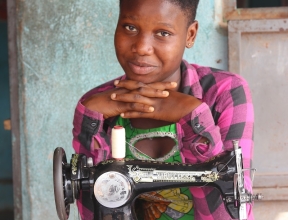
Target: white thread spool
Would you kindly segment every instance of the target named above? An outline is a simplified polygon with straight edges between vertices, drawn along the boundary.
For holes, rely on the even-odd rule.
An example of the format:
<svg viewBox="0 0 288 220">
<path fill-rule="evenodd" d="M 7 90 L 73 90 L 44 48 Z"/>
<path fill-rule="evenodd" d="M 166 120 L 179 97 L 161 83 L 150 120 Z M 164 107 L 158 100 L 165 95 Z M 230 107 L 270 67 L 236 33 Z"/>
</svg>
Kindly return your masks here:
<svg viewBox="0 0 288 220">
<path fill-rule="evenodd" d="M 122 159 L 125 158 L 126 152 L 126 141 L 125 128 L 119 125 L 117 125 L 112 128 L 111 140 L 112 150 L 112 158 L 118 159 Z"/>
</svg>

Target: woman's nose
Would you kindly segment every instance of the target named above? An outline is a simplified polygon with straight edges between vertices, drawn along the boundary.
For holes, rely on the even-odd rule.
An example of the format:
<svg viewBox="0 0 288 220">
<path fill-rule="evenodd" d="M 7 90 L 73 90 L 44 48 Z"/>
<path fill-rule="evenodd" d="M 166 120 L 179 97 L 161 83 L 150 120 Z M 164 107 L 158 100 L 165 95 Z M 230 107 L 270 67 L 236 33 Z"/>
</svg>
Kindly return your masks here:
<svg viewBox="0 0 288 220">
<path fill-rule="evenodd" d="M 154 51 L 152 43 L 152 38 L 151 36 L 139 35 L 135 40 L 135 41 L 132 45 L 132 52 L 136 53 L 141 56 L 149 55 L 153 54 Z"/>
</svg>

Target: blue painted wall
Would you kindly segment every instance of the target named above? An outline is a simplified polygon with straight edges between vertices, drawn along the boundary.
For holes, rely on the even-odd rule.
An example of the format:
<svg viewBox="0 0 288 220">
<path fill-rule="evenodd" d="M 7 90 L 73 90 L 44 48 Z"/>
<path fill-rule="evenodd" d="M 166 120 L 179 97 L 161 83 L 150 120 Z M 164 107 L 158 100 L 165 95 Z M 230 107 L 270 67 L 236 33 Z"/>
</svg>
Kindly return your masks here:
<svg viewBox="0 0 288 220">
<path fill-rule="evenodd" d="M 7 22 L 4 21 L 0 21 L 0 217 L 1 215 L 1 211 L 10 209 L 11 211 L 13 208 L 13 198 L 12 175 L 12 156 L 11 135 L 11 131 L 4 130 L 3 121 L 10 118 L 10 112 L 9 89 L 9 82 L 8 59 L 8 51 L 7 26 Z"/>
<path fill-rule="evenodd" d="M 71 132 L 74 109 L 77 101 L 84 92 L 123 73 L 117 61 L 114 53 L 113 36 L 118 14 L 118 0 L 72 0 L 52 1 L 29 0 L 25 1 L 18 1 L 18 31 L 19 77 L 20 101 L 21 163 L 23 216 L 24 220 L 57 219 L 53 193 L 52 166 L 53 152 L 56 147 L 64 147 L 69 158 L 72 152 L 71 142 L 72 136 Z M 227 39 L 214 23 L 214 0 L 200 0 L 198 18 L 200 25 L 200 30 L 194 48 L 185 52 L 185 58 L 189 61 L 218 68 L 227 69 Z M 78 219 L 76 210 L 72 209 L 70 219 Z"/>
</svg>

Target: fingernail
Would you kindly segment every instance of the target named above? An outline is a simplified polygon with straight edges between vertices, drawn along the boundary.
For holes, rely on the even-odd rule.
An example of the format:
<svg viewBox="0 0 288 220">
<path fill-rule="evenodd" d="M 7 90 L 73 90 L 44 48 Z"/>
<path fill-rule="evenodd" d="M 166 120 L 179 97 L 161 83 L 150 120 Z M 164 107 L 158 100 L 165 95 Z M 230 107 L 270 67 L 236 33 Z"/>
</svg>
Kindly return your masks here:
<svg viewBox="0 0 288 220">
<path fill-rule="evenodd" d="M 154 107 L 149 107 L 149 111 L 152 112 L 154 111 Z"/>
<path fill-rule="evenodd" d="M 119 84 L 119 80 L 115 80 L 114 82 L 114 86 L 115 85 Z"/>
<path fill-rule="evenodd" d="M 116 94 L 114 93 L 111 94 L 111 99 L 115 99 L 116 98 Z"/>
<path fill-rule="evenodd" d="M 171 82 L 171 85 L 174 87 L 178 86 L 177 85 L 177 83 L 175 82 Z"/>
<path fill-rule="evenodd" d="M 125 115 L 124 114 L 124 113 L 121 113 L 120 115 L 123 119 Z"/>
<path fill-rule="evenodd" d="M 165 96 L 168 96 L 169 94 L 169 92 L 168 91 L 164 91 L 161 93 Z"/>
</svg>

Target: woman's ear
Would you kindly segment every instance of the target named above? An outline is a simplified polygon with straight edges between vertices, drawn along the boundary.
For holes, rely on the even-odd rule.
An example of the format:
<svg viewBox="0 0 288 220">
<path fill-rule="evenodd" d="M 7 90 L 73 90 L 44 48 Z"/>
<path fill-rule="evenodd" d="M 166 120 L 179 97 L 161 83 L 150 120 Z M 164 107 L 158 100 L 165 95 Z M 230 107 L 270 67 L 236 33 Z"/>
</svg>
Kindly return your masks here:
<svg viewBox="0 0 288 220">
<path fill-rule="evenodd" d="M 195 20 L 192 24 L 190 24 L 187 31 L 186 46 L 187 48 L 191 48 L 193 45 L 195 41 L 198 30 L 198 21 Z"/>
</svg>

